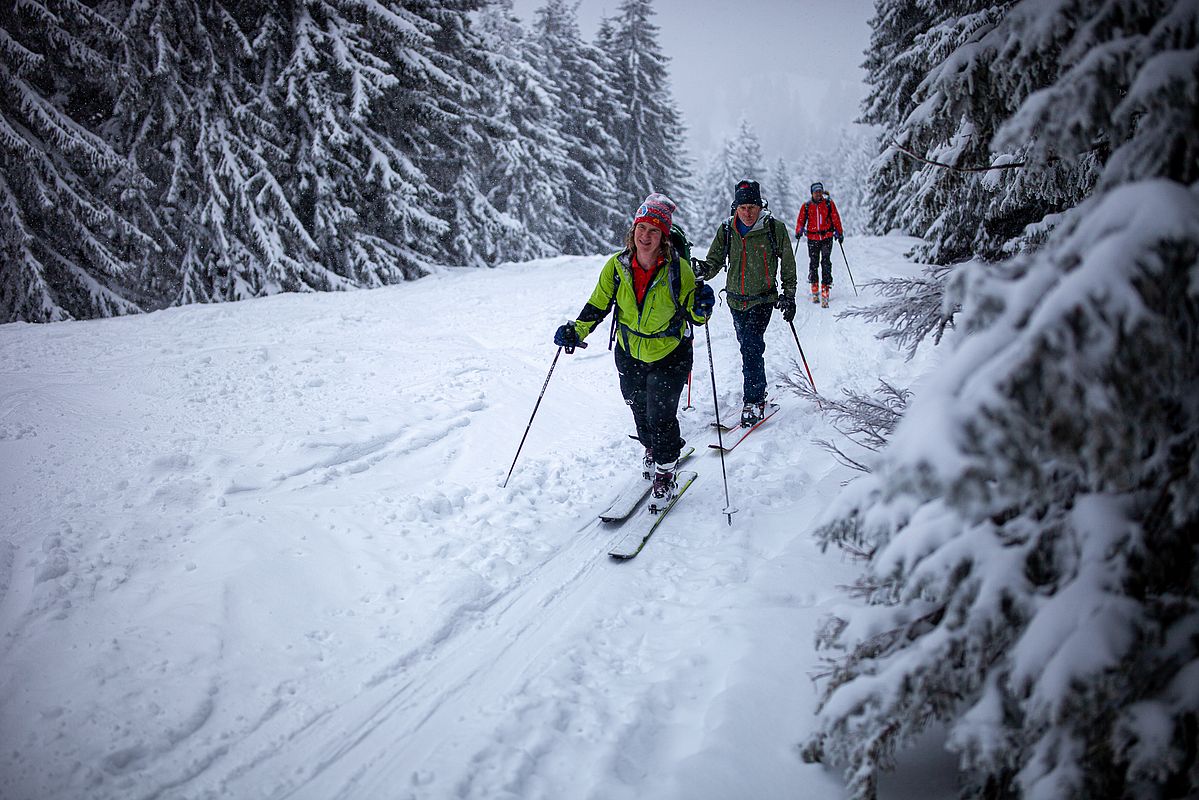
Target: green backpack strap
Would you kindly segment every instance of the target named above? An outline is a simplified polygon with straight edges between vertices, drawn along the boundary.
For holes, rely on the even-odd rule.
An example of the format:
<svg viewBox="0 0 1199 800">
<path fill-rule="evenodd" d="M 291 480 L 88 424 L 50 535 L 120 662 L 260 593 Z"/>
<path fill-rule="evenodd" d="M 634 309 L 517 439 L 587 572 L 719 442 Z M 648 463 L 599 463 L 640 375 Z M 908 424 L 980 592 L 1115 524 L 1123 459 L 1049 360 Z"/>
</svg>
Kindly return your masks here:
<svg viewBox="0 0 1199 800">
<path fill-rule="evenodd" d="M 779 258 L 779 250 L 775 223 L 780 222 L 771 216 L 766 225 L 769 240 L 771 248 L 772 257 L 777 265 Z"/>
<path fill-rule="evenodd" d="M 687 316 L 681 304 L 681 263 L 683 258 L 690 260 L 690 249 L 691 243 L 682 229 L 676 225 L 672 225 L 671 242 L 675 249 L 675 256 L 668 265 L 668 284 L 675 311 L 666 331 L 652 336 L 637 334 L 645 338 L 664 338 L 675 335 L 681 338 L 690 338 L 691 329 L 686 324 Z M 617 331 L 625 327 L 618 322 L 619 306 L 616 300 L 621 278 L 620 268 L 615 268 L 614 273 L 614 287 L 611 307 L 613 316 L 609 342 L 609 351 L 613 347 Z M 679 332 L 671 333 L 677 327 Z M 626 332 L 626 350 L 628 345 Z"/>
</svg>

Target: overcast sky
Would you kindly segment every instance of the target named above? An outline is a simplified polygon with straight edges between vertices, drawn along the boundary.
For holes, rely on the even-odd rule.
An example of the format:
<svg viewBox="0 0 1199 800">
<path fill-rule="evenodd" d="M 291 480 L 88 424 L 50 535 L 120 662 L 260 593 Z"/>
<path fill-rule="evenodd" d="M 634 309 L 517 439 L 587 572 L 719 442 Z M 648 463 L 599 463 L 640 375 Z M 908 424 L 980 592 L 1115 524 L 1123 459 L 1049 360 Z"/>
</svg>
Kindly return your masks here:
<svg viewBox="0 0 1199 800">
<path fill-rule="evenodd" d="M 854 120 L 866 91 L 861 65 L 870 35 L 869 20 L 873 15 L 873 0 L 752 0 L 740 3 L 724 0 L 654 0 L 655 22 L 660 27 L 659 42 L 671 61 L 670 87 L 688 128 L 688 140 L 694 155 L 703 159 L 728 136 L 735 132 L 743 114 L 759 133 L 768 165 L 779 156 L 793 159 L 806 148 L 827 146 L 841 126 Z M 621 0 L 582 0 L 579 7 L 579 26 L 584 37 L 590 41 L 602 16 L 615 14 Z M 513 0 L 514 11 L 528 23 L 544 0 Z"/>
</svg>

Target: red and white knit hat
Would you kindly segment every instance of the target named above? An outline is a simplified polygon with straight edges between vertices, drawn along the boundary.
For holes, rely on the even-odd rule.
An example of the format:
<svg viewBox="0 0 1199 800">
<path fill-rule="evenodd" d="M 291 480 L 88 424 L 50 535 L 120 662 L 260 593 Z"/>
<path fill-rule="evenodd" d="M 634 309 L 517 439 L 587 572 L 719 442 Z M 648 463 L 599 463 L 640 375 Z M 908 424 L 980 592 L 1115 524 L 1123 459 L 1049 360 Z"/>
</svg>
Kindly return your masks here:
<svg viewBox="0 0 1199 800">
<path fill-rule="evenodd" d="M 635 214 L 634 224 L 645 223 L 653 226 L 660 230 L 664 236 L 669 236 L 672 223 L 672 216 L 677 206 L 670 198 L 663 194 L 654 192 L 647 196 Z"/>
</svg>

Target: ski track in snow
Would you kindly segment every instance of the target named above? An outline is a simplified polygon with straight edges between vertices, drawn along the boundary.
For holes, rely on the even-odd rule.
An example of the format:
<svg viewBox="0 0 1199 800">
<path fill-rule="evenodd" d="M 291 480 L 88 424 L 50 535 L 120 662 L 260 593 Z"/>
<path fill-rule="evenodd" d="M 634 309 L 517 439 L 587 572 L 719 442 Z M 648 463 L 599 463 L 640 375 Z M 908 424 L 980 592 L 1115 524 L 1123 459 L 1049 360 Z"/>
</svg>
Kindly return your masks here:
<svg viewBox="0 0 1199 800">
<path fill-rule="evenodd" d="M 827 424 L 778 381 L 799 362 L 790 329 L 777 317 L 768 332 L 767 367 L 782 412 L 726 459 L 735 524 L 726 525 L 719 455 L 709 449 L 713 412 L 704 333 L 698 330 L 692 404 L 681 416 L 699 479 L 637 560 L 617 564 L 605 552 L 622 533 L 594 518 L 640 459 L 601 325 L 588 349 L 560 358 L 509 485 L 500 488 L 554 354 L 552 330 L 582 307 L 603 260 L 565 257 L 483 271 L 464 270 L 372 292 L 281 296 L 237 304 L 173 309 L 138 318 L 0 328 L 0 741 L 0 796 L 7 798 L 621 798 L 838 797 L 837 774 L 799 762 L 796 745 L 810 728 L 816 693 L 805 673 L 818 665 L 811 638 L 821 615 L 845 600 L 836 585 L 852 580 L 857 566 L 815 548 L 811 522 L 850 474 L 810 441 L 833 435 Z M 909 362 L 860 324 L 833 316 L 856 300 L 840 265 L 831 309 L 801 303 L 795 324 L 819 390 L 871 389 L 880 375 L 906 385 L 929 363 Z M 740 360 L 727 310 L 720 304 L 710 330 L 723 418 L 739 413 Z M 856 239 L 848 247 L 858 280 L 919 269 L 902 258 L 913 239 Z"/>
</svg>

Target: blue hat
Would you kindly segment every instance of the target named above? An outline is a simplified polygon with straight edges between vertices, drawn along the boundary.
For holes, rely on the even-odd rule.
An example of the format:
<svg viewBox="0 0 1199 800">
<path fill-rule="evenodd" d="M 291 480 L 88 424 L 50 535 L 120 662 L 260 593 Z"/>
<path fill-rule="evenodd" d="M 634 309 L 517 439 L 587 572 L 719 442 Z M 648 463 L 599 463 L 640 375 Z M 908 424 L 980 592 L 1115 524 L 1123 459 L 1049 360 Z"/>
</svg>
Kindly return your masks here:
<svg viewBox="0 0 1199 800">
<path fill-rule="evenodd" d="M 811 184 L 810 191 L 814 193 L 818 191 L 823 191 L 824 187 L 822 182 L 817 181 Z"/>
</svg>

